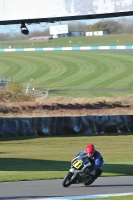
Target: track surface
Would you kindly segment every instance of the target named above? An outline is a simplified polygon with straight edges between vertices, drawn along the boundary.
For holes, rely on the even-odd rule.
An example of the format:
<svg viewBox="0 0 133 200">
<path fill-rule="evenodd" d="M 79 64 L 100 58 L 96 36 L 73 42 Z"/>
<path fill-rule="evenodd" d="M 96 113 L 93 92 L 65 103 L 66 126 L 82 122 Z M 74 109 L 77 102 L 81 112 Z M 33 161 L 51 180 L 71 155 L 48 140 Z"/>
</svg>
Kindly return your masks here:
<svg viewBox="0 0 133 200">
<path fill-rule="evenodd" d="M 87 187 L 86 187 L 82 184 L 71 185 L 70 187 L 66 188 L 65 189 L 62 185 L 62 179 L 52 180 L 31 181 L 23 181 L 10 183 L 8 182 L 0 183 L 0 199 L 4 199 L 8 200 L 13 199 L 28 199 L 33 198 L 31 199 L 46 198 L 54 197 L 71 196 L 91 195 L 98 194 L 121 193 L 124 193 L 133 192 L 133 176 L 128 176 L 124 177 L 120 176 L 122 177 L 101 177 L 94 182 L 91 186 Z"/>
</svg>

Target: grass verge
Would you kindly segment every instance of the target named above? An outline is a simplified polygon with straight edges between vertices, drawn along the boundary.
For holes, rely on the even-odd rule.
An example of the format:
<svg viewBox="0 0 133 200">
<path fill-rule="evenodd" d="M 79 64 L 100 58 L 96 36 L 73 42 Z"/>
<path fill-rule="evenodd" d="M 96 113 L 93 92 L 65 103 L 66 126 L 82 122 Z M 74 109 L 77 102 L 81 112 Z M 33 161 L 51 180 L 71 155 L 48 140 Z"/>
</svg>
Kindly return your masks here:
<svg viewBox="0 0 133 200">
<path fill-rule="evenodd" d="M 72 136 L 54 137 L 27 137 L 9 138 L 5 138 L 1 139 L 0 144 L 0 181 L 9 181 L 30 180 L 53 179 L 63 178 L 66 174 L 70 167 L 70 163 L 71 159 L 75 156 L 77 152 L 83 150 L 88 143 L 94 143 L 97 150 L 101 152 L 103 156 L 105 161 L 105 165 L 103 169 L 103 173 L 102 176 L 110 176 L 129 175 L 133 175 L 132 165 L 133 165 L 132 155 L 133 149 L 133 134 L 122 133 L 121 135 L 117 134 L 111 135 L 108 134 L 100 136 L 84 136 L 76 135 Z"/>
<path fill-rule="evenodd" d="M 58 47 L 79 46 L 101 46 L 99 45 L 106 46 L 110 46 L 123 45 L 132 46 L 133 40 L 132 34 L 108 34 L 110 35 L 98 36 L 94 36 L 88 37 L 84 36 L 76 37 L 56 38 L 56 39 L 49 40 L 43 41 L 45 40 L 29 40 L 11 41 L 1 41 L 0 46 L 0 48 L 9 48 L 10 45 L 13 48 L 43 48 L 54 47 Z M 71 42 L 71 43 L 69 42 L 70 40 Z"/>
<path fill-rule="evenodd" d="M 83 200 L 132 200 L 133 199 L 133 195 L 129 196 L 123 196 L 115 197 L 101 198 L 94 198 L 92 199 L 93 198 L 85 199 L 80 199 Z"/>
</svg>

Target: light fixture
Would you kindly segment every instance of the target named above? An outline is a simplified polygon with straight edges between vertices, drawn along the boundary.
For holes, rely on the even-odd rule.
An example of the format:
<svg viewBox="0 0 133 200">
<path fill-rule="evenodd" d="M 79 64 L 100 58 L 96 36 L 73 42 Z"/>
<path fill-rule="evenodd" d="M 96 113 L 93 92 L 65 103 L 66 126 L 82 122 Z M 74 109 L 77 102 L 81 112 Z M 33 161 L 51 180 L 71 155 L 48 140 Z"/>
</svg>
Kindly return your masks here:
<svg viewBox="0 0 133 200">
<path fill-rule="evenodd" d="M 51 19 L 48 19 L 48 22 L 51 23 L 55 23 L 55 21 Z"/>
<path fill-rule="evenodd" d="M 26 26 L 25 23 L 22 23 L 20 27 L 21 31 L 23 34 L 28 35 L 29 33 L 29 31 Z"/>
</svg>

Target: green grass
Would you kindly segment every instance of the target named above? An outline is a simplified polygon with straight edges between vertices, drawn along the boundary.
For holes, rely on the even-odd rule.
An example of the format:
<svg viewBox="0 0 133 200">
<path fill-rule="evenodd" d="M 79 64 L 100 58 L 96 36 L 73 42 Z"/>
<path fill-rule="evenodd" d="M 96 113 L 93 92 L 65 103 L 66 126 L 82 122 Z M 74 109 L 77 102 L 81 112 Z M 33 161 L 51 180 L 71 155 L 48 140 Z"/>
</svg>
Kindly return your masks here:
<svg viewBox="0 0 133 200">
<path fill-rule="evenodd" d="M 132 54 L 120 53 L 113 52 L 81 51 L 66 51 L 64 52 L 60 51 L 58 52 L 20 52 L 4 53 L 0 53 L 0 74 L 7 76 L 12 76 L 14 81 L 23 84 L 23 88 L 27 86 L 27 82 L 31 84 L 30 87 L 34 86 L 35 89 L 49 87 L 51 96 L 55 95 L 59 95 L 79 97 L 93 97 L 106 96 L 110 97 L 123 96 L 128 94 L 132 94 L 132 91 L 123 92 L 123 89 L 129 90 L 133 90 L 133 58 Z M 109 91 L 107 92 L 99 90 L 105 88 L 112 89 L 118 89 L 121 91 Z M 30 78 L 34 79 L 31 83 Z"/>
<path fill-rule="evenodd" d="M 120 136 L 117 132 L 116 134 L 112 135 L 107 134 L 102 136 L 79 136 L 81 135 L 58 137 L 32 137 L 6 138 L 2 138 L 0 142 L 0 182 L 5 181 L 33 180 L 52 179 L 63 178 L 66 174 L 70 167 L 70 162 L 72 158 L 76 155 L 76 153 L 84 149 L 87 143 L 94 143 L 97 150 L 101 152 L 105 160 L 105 163 L 102 176 L 110 176 L 129 175 L 133 175 L 133 169 L 132 171 L 133 161 L 132 157 L 133 147 L 133 134 L 129 135 L 126 133 L 122 133 Z"/>
<path fill-rule="evenodd" d="M 133 195 L 129 195 L 131 196 L 121 196 L 115 197 L 101 198 L 96 198 L 82 199 L 83 200 L 132 200 L 133 199 Z"/>
<path fill-rule="evenodd" d="M 128 45 L 132 45 L 133 43 L 133 38 L 132 34 L 114 34 L 116 35 L 110 34 L 112 35 L 99 36 L 85 37 L 87 36 L 76 37 L 72 37 L 62 38 L 52 39 L 47 41 L 43 40 L 34 41 L 29 40 L 15 41 L 0 42 L 0 48 L 7 48 L 10 46 L 12 46 L 12 48 L 35 48 L 54 47 L 59 47 L 78 46 L 104 46 Z M 68 42 L 71 41 L 71 43 Z"/>
</svg>

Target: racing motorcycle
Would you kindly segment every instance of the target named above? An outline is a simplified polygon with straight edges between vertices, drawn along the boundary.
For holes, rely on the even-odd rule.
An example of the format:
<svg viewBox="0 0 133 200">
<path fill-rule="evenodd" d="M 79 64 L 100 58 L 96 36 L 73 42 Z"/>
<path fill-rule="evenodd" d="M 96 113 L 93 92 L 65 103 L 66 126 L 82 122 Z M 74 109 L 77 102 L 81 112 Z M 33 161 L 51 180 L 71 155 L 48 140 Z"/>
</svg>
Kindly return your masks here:
<svg viewBox="0 0 133 200">
<path fill-rule="evenodd" d="M 89 185 L 93 183 L 94 181 L 94 179 L 91 179 L 91 178 L 94 173 L 95 172 L 90 172 L 89 168 L 90 169 L 92 165 L 91 161 L 86 164 L 85 165 L 81 159 L 81 157 L 77 156 L 79 157 L 74 158 L 71 162 L 71 167 L 68 172 L 66 176 L 64 178 L 62 183 L 63 187 L 68 187 L 72 184 L 84 183 L 85 184 L 89 179 L 89 183 L 86 185 Z M 86 170 L 87 168 L 87 172 Z"/>
</svg>

